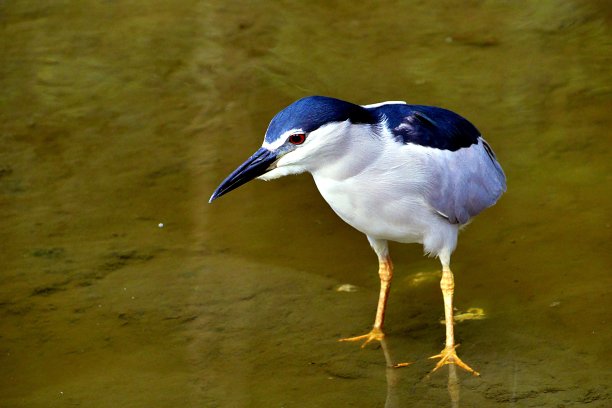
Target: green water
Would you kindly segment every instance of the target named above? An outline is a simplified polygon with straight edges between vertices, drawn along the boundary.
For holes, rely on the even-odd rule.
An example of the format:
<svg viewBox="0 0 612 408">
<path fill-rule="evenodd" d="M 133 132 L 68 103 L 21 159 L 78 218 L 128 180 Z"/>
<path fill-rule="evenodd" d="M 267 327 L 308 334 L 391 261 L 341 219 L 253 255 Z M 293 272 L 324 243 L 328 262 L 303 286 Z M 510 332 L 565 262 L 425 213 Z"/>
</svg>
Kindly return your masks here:
<svg viewBox="0 0 612 408">
<path fill-rule="evenodd" d="M 359 2 L 94 1 L 0 2 L 0 375 L 0 407 L 444 407 L 606 407 L 612 404 L 610 351 L 611 224 L 610 169 L 612 7 L 605 1 L 515 2 L 461 1 Z M 473 307 L 484 309 L 485 318 L 456 324 L 460 356 L 483 375 L 478 379 L 446 367 L 426 379 L 445 338 L 437 261 L 423 257 L 419 245 L 391 245 L 396 271 L 387 315 L 385 348 L 337 342 L 338 338 L 364 333 L 373 322 L 379 284 L 375 257 L 364 237 L 339 220 L 322 200 L 308 174 L 268 183 L 252 182 L 210 205 L 205 202 L 219 182 L 259 146 L 271 116 L 292 101 L 307 94 L 330 95 L 363 104 L 391 100 L 437 105 L 457 111 L 475 123 L 495 149 L 508 177 L 508 191 L 496 206 L 484 212 L 462 233 L 452 262 L 459 313 Z M 397 370 L 386 369 L 387 362 L 415 361 L 414 365 Z M 356 292 L 337 292 L 337 286 L 355 284 Z"/>
</svg>

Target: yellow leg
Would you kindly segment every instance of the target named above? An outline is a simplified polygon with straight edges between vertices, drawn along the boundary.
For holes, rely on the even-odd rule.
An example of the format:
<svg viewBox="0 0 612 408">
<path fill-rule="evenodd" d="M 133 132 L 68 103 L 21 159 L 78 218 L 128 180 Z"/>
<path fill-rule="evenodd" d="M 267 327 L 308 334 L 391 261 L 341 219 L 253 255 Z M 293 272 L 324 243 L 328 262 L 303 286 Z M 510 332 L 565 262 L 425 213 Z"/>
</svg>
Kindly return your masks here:
<svg viewBox="0 0 612 408">
<path fill-rule="evenodd" d="M 379 297 L 375 321 L 373 328 L 369 333 L 363 335 L 341 339 L 338 341 L 356 341 L 365 340 L 361 347 L 363 348 L 369 343 L 376 340 L 380 341 L 385 337 L 382 329 L 384 321 L 386 306 L 390 289 L 390 285 L 393 273 L 393 263 L 388 255 L 379 260 L 379 275 L 381 284 L 380 287 Z"/>
<path fill-rule="evenodd" d="M 444 264 L 443 269 L 442 278 L 440 284 L 444 300 L 446 333 L 446 342 L 444 350 L 440 353 L 429 358 L 440 358 L 440 359 L 432 371 L 433 372 L 446 364 L 454 364 L 466 370 L 476 376 L 481 375 L 463 362 L 457 355 L 455 350 L 458 346 L 454 341 L 453 299 L 454 289 L 454 281 L 453 274 L 449 267 Z"/>
</svg>

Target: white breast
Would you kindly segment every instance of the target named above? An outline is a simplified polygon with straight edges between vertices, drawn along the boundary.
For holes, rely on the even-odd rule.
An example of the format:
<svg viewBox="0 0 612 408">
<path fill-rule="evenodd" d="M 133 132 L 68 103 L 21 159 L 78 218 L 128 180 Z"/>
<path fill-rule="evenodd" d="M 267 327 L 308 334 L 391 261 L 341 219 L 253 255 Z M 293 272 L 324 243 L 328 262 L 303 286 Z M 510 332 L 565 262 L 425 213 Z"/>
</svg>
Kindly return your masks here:
<svg viewBox="0 0 612 408">
<path fill-rule="evenodd" d="M 425 234 L 431 229 L 432 223 L 437 223 L 439 218 L 426 200 L 426 183 L 423 157 L 418 146 L 410 145 L 399 145 L 391 139 L 369 138 L 349 138 L 354 142 L 350 150 L 353 154 L 347 155 L 312 172 L 316 185 L 324 198 L 338 215 L 346 222 L 355 228 L 371 237 L 408 243 L 413 242 L 423 243 Z"/>
</svg>

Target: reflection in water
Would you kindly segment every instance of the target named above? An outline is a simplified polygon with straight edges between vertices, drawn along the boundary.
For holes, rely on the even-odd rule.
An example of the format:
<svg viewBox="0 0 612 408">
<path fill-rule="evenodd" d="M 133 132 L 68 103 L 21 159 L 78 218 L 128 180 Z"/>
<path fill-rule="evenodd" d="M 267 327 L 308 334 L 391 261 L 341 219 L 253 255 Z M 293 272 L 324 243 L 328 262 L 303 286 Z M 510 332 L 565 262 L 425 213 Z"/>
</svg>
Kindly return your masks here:
<svg viewBox="0 0 612 408">
<path fill-rule="evenodd" d="M 449 370 L 448 379 L 448 383 L 447 387 L 449 394 L 452 408 L 459 408 L 460 390 L 460 383 L 459 378 L 457 374 L 457 368 L 453 363 L 447 366 Z"/>
<path fill-rule="evenodd" d="M 400 383 L 400 369 L 396 367 L 387 340 L 384 338 L 380 341 L 386 364 L 386 376 L 387 390 L 385 404 L 385 408 L 395 408 L 400 407 L 400 401 L 399 394 L 397 391 L 398 384 Z"/>
<path fill-rule="evenodd" d="M 414 363 L 403 363 L 397 364 L 392 356 L 392 352 L 387 339 L 383 338 L 380 342 L 385 360 L 386 366 L 386 382 L 387 388 L 385 404 L 385 408 L 396 408 L 407 406 L 401 403 L 402 397 L 405 393 L 401 388 L 402 384 L 401 379 L 403 375 L 414 375 L 414 371 L 404 370 L 403 367 L 406 367 Z M 448 368 L 448 374 L 447 389 L 451 408 L 459 408 L 460 394 L 460 389 L 461 385 L 457 371 L 457 367 L 453 364 L 447 364 Z M 433 373 L 429 373 L 417 384 L 429 381 Z M 442 375 L 443 371 L 438 371 L 436 375 Z M 437 391 L 437 389 L 432 390 Z"/>
</svg>

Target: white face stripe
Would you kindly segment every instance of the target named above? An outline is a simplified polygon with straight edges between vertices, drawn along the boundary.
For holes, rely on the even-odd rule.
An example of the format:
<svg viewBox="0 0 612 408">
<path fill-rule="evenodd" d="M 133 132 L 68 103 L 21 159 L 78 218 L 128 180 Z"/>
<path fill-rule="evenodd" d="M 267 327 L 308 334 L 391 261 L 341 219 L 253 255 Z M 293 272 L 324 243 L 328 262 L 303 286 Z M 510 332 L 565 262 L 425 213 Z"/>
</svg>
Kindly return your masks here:
<svg viewBox="0 0 612 408">
<path fill-rule="evenodd" d="M 275 142 L 269 143 L 268 141 L 264 140 L 262 147 L 267 149 L 271 151 L 275 150 L 285 143 L 287 139 L 291 134 L 300 133 L 306 133 L 300 128 L 296 129 L 292 129 L 283 133 L 279 138 L 274 141 Z"/>
<path fill-rule="evenodd" d="M 407 102 L 403 101 L 385 101 L 387 102 L 383 102 L 366 105 L 361 105 L 365 108 L 376 108 L 384 105 L 391 104 L 407 104 Z"/>
</svg>

